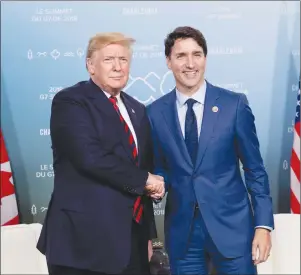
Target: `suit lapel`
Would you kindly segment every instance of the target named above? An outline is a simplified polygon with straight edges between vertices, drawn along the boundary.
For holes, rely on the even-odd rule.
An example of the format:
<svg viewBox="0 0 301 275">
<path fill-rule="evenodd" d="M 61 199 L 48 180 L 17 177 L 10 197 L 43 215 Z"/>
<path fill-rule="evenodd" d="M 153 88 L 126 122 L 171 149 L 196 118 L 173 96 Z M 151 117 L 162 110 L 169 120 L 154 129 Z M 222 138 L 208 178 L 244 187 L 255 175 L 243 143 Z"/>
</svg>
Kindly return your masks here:
<svg viewBox="0 0 301 275">
<path fill-rule="evenodd" d="M 196 162 L 195 170 L 197 170 L 201 163 L 209 142 L 212 136 L 214 129 L 219 113 L 218 107 L 217 100 L 219 96 L 219 92 L 218 88 L 213 87 L 210 83 L 207 82 L 207 84 L 205 100 L 203 116 L 201 131 L 199 139 L 198 152 Z"/>
<path fill-rule="evenodd" d="M 132 155 L 124 129 L 117 113 L 114 109 L 111 102 L 109 101 L 107 97 L 101 89 L 90 79 L 88 83 L 89 87 L 87 92 L 88 92 L 89 97 L 93 99 L 93 103 L 99 111 L 106 114 L 108 118 L 108 119 L 112 120 L 112 126 L 115 127 L 116 131 L 116 135 L 120 136 L 121 138 L 122 144 L 127 154 L 131 161 L 134 161 Z"/>
<path fill-rule="evenodd" d="M 176 106 L 176 93 L 174 89 L 170 94 L 170 97 L 167 98 L 165 102 L 166 107 L 162 112 L 163 116 L 176 143 L 182 155 L 189 166 L 193 166 L 190 156 L 187 149 L 183 135 L 181 129 L 178 117 L 178 114 Z"/>
</svg>

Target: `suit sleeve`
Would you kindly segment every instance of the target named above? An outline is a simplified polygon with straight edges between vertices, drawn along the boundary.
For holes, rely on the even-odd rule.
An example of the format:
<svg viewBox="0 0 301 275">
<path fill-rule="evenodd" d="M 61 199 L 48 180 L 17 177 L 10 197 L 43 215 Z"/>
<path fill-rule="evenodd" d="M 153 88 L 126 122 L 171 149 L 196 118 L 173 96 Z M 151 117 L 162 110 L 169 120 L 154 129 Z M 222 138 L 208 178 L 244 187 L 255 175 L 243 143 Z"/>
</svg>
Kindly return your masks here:
<svg viewBox="0 0 301 275">
<path fill-rule="evenodd" d="M 148 176 L 148 171 L 141 170 L 129 162 L 123 160 L 116 155 L 108 148 L 104 148 L 98 134 L 97 133 L 87 109 L 83 106 L 81 102 L 70 96 L 64 95 L 64 93 L 59 93 L 53 98 L 51 117 L 51 136 L 54 146 L 63 153 L 80 172 L 99 181 L 100 184 L 108 184 L 121 191 L 136 195 L 142 195 Z"/>
<path fill-rule="evenodd" d="M 236 134 L 237 145 L 239 157 L 243 165 L 246 186 L 251 197 L 252 204 L 254 211 L 255 223 L 255 227 L 260 227 L 264 226 L 274 228 L 273 211 L 272 199 L 270 193 L 269 181 L 260 152 L 260 148 L 255 125 L 255 119 L 249 106 L 247 98 L 244 94 L 241 94 L 239 99 L 237 111 Z"/>
<path fill-rule="evenodd" d="M 146 111 L 145 113 L 145 121 L 147 132 L 146 130 L 147 143 L 145 152 L 146 156 L 145 157 L 147 161 L 148 171 L 154 173 L 153 158 L 153 146 L 151 138 L 151 130 L 150 123 L 147 116 Z M 157 232 L 155 220 L 153 205 L 153 200 L 149 197 L 146 196 L 145 199 L 146 206 L 148 209 L 148 224 L 149 240 L 151 240 L 157 238 Z"/>
<path fill-rule="evenodd" d="M 156 131 L 152 122 L 152 120 L 150 115 L 149 113 L 149 118 L 151 129 L 152 144 L 153 152 L 153 172 L 154 174 L 159 175 L 163 177 L 165 182 L 165 191 L 168 192 L 169 182 L 168 169 L 164 154 L 157 136 Z"/>
</svg>

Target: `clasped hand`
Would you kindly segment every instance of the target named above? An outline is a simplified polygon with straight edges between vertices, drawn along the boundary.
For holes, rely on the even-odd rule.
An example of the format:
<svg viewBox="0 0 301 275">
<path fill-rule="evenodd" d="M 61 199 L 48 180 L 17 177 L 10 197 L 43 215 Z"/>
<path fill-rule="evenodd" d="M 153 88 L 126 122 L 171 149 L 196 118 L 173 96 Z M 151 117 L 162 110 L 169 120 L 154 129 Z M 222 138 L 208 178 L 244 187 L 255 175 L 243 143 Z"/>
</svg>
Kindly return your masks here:
<svg viewBox="0 0 301 275">
<path fill-rule="evenodd" d="M 164 179 L 162 176 L 156 175 L 149 173 L 145 188 L 146 193 L 152 198 L 155 199 L 162 199 L 165 193 L 165 187 Z"/>
</svg>

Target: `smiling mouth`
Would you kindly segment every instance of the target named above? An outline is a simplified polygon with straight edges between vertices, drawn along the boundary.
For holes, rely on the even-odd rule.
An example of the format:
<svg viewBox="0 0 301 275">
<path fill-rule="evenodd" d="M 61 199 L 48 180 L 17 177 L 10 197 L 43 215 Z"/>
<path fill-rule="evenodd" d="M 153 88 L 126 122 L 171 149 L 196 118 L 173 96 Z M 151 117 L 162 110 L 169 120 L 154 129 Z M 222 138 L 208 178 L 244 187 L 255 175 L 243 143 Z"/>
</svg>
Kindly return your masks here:
<svg viewBox="0 0 301 275">
<path fill-rule="evenodd" d="M 192 77 L 197 76 L 195 75 L 199 72 L 195 70 L 193 71 L 184 71 L 183 74 L 188 77 Z"/>
</svg>

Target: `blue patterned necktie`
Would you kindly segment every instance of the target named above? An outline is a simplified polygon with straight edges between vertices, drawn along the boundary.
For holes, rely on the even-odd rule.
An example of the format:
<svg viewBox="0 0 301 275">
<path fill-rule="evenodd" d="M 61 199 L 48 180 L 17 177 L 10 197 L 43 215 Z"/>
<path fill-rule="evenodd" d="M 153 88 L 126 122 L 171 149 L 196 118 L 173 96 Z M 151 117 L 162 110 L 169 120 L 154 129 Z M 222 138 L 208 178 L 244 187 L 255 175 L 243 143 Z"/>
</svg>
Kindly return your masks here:
<svg viewBox="0 0 301 275">
<path fill-rule="evenodd" d="M 195 114 L 193 109 L 193 105 L 198 102 L 197 101 L 193 99 L 189 99 L 186 101 L 187 107 L 187 111 L 185 121 L 185 140 L 186 146 L 192 161 L 193 165 L 195 165 L 198 147 L 198 133 L 197 122 Z"/>
</svg>

